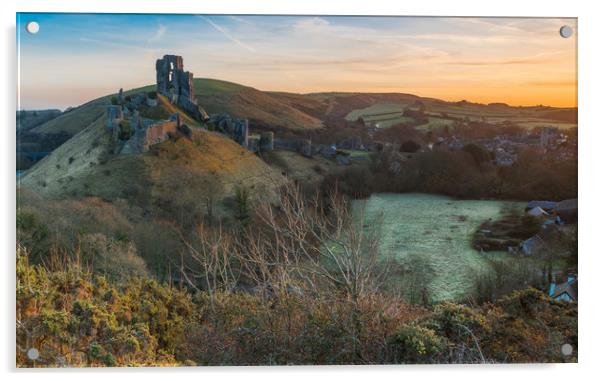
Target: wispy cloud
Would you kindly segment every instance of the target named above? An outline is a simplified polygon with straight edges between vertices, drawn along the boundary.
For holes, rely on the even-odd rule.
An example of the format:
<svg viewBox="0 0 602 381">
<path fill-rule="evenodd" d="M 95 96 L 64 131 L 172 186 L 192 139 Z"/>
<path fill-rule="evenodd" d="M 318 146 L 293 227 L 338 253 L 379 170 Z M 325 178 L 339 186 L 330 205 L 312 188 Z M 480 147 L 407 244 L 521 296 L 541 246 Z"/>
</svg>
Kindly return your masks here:
<svg viewBox="0 0 602 381">
<path fill-rule="evenodd" d="M 514 59 L 491 61 L 460 61 L 450 62 L 449 65 L 472 66 L 483 66 L 504 65 L 502 66 L 511 65 L 540 65 L 549 62 L 549 60 L 541 58 L 526 58 L 524 59 Z"/>
<path fill-rule="evenodd" d="M 160 24 L 159 24 L 155 32 L 147 41 L 148 45 L 149 44 L 156 42 L 162 38 L 165 34 L 167 31 L 167 26 Z"/>
<path fill-rule="evenodd" d="M 197 16 L 204 20 L 216 30 L 226 37 L 228 39 L 243 48 L 249 51 L 254 52 L 255 52 L 255 49 L 249 45 L 243 42 L 237 38 L 232 35 L 225 27 L 221 26 L 214 22 L 210 19 L 204 16 Z"/>
<path fill-rule="evenodd" d="M 252 22 L 246 18 L 234 15 L 229 15 L 228 18 L 239 23 L 245 24 L 248 25 L 254 25 L 253 22 Z"/>
<path fill-rule="evenodd" d="M 305 93 L 320 91 L 397 91 L 454 100 L 467 99 L 486 103 L 499 101 L 514 104 L 538 104 L 569 105 L 574 103 L 576 68 L 576 38 L 564 39 L 558 35 L 559 24 L 577 27 L 575 19 L 476 18 L 419 18 L 275 16 L 210 16 L 182 15 L 170 17 L 153 15 L 103 16 L 60 15 L 45 21 L 43 32 L 34 36 L 24 35 L 21 42 L 21 83 L 23 104 L 27 106 L 28 98 L 43 101 L 38 89 L 49 88 L 45 106 L 59 106 L 55 93 L 66 94 L 65 83 L 72 83 L 75 74 L 82 78 L 81 87 L 70 92 L 74 96 L 60 102 L 64 106 L 79 103 L 89 100 L 93 88 L 95 94 L 101 95 L 120 87 L 134 87 L 153 83 L 155 59 L 167 53 L 184 56 L 186 69 L 194 72 L 196 77 L 218 78 L 262 89 Z M 74 69 L 64 62 L 86 62 Z M 96 21 L 99 27 L 89 32 L 89 25 Z"/>
</svg>

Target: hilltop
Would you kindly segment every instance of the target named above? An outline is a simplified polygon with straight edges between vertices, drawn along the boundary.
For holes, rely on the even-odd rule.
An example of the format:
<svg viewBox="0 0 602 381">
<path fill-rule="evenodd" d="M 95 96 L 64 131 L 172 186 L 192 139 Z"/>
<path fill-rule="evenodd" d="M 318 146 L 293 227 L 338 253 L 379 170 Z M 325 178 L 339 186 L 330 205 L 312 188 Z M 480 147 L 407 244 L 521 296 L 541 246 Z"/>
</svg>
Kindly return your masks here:
<svg viewBox="0 0 602 381">
<path fill-rule="evenodd" d="M 354 121 L 363 116 L 373 120 L 385 119 L 394 121 L 409 106 L 422 102 L 431 117 L 445 120 L 453 118 L 468 118 L 472 120 L 486 120 L 493 123 L 507 121 L 514 122 L 526 128 L 542 124 L 570 127 L 577 124 L 577 108 L 559 108 L 544 106 L 519 107 L 511 106 L 502 103 L 482 104 L 465 101 L 449 102 L 437 99 L 402 93 L 364 93 L 358 92 L 344 93 L 338 92 L 299 94 L 283 92 L 262 91 L 255 88 L 217 79 L 195 78 L 193 83 L 197 101 L 209 114 L 220 113 L 227 113 L 236 118 L 248 118 L 252 128 L 272 128 L 294 130 L 314 130 L 345 121 Z M 46 134 L 66 133 L 72 136 L 100 116 L 115 94 L 111 94 L 91 101 L 67 111 L 55 118 L 30 129 L 31 133 Z M 124 91 L 124 95 L 155 90 L 155 84 Z"/>
<path fill-rule="evenodd" d="M 192 138 L 177 137 L 153 146 L 147 153 L 127 155 L 113 155 L 111 151 L 111 137 L 106 125 L 106 112 L 103 112 L 85 128 L 25 173 L 19 182 L 21 186 L 48 198 L 63 198 L 97 196 L 109 201 L 124 199 L 147 210 L 174 212 L 174 204 L 181 203 L 183 207 L 187 202 L 196 204 L 215 203 L 215 213 L 227 215 L 237 186 L 249 189 L 252 198 L 270 197 L 278 186 L 284 184 L 285 180 L 277 171 L 272 169 L 253 153 L 221 134 L 198 128 L 194 129 Z"/>
<path fill-rule="evenodd" d="M 229 82 L 219 80 L 202 78 L 195 78 L 193 82 L 198 103 L 209 113 L 227 113 L 236 118 L 248 118 L 253 125 L 280 127 L 288 129 L 314 129 L 323 127 L 321 120 L 295 107 L 295 103 L 286 97 L 281 97 L 249 87 Z M 93 100 L 74 108 L 47 122 L 32 128 L 30 132 L 40 134 L 52 134 L 65 133 L 74 135 L 90 124 L 102 114 L 111 103 L 111 98 L 118 94 L 111 94 Z M 136 93 L 156 90 L 154 85 L 149 85 L 124 91 L 125 96 Z"/>
</svg>

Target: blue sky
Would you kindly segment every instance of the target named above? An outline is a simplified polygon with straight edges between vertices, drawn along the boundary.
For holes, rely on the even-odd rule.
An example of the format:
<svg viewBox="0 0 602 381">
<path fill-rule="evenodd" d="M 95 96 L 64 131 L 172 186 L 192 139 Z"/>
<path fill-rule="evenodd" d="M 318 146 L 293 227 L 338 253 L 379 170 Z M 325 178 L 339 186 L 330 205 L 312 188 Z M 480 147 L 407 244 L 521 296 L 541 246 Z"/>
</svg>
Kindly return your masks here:
<svg viewBox="0 0 602 381">
<path fill-rule="evenodd" d="M 271 16 L 131 15 L 99 14 L 27 14 L 17 16 L 21 108 L 69 107 L 117 91 L 121 86 L 125 89 L 155 83 L 154 61 L 165 54 L 183 55 L 186 69 L 192 71 L 196 77 L 216 78 L 235 82 L 265 90 L 300 92 L 341 91 L 403 92 L 452 100 L 465 99 L 488 103 L 574 105 L 576 97 L 576 38 L 562 39 L 557 30 L 567 24 L 577 28 L 575 19 L 373 17 Z M 29 20 L 40 23 L 40 31 L 32 36 L 23 29 Z"/>
</svg>

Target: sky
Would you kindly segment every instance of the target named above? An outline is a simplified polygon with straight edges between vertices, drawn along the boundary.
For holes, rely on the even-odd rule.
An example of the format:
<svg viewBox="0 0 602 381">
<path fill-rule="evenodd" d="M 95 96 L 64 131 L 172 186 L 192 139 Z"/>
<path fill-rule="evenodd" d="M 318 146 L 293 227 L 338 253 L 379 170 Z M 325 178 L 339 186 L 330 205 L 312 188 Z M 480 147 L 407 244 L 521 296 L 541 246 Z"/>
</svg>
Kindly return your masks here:
<svg viewBox="0 0 602 381">
<path fill-rule="evenodd" d="M 334 91 L 355 92 L 401 92 L 453 101 L 465 100 L 483 103 L 502 102 L 514 105 L 546 105 L 564 107 L 577 106 L 577 19 L 388 17 L 159 15 L 73 14 L 43 14 L 23 13 L 17 15 L 17 33 L 20 109 L 67 108 L 118 91 L 155 83 L 155 60 L 166 54 L 183 55 L 185 69 L 194 73 L 195 78 L 214 78 L 238 83 L 262 90 L 304 93 Z M 26 33 L 25 26 L 29 21 L 37 21 L 41 27 L 37 34 Z M 562 25 L 570 25 L 574 31 L 571 38 L 562 38 L 558 31 Z"/>
</svg>

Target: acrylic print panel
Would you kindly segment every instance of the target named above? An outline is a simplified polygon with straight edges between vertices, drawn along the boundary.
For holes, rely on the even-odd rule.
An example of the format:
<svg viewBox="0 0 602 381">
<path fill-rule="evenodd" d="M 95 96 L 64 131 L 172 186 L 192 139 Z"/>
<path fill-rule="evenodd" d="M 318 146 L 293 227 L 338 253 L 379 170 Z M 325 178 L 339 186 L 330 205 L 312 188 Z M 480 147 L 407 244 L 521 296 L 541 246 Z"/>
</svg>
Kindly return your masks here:
<svg viewBox="0 0 602 381">
<path fill-rule="evenodd" d="M 19 78 L 17 120 L 17 214 L 16 363 L 18 367 L 54 367 L 227 365 L 577 362 L 577 127 L 576 70 L 577 20 L 569 18 L 513 18 L 76 14 L 22 13 L 17 15 Z"/>
</svg>

